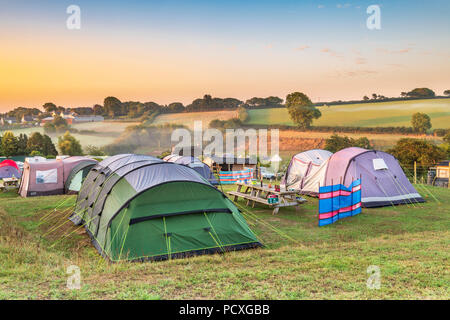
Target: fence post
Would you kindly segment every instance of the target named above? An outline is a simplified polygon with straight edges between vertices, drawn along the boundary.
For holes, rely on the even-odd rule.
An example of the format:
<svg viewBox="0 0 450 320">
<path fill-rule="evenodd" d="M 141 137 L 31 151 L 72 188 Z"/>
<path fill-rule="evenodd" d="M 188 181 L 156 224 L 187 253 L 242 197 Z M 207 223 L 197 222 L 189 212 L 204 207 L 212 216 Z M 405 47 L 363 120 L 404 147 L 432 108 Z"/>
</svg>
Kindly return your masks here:
<svg viewBox="0 0 450 320">
<path fill-rule="evenodd" d="M 450 161 L 449 163 L 449 167 L 448 170 L 449 168 L 448 177 L 448 189 L 450 189 Z"/>
<path fill-rule="evenodd" d="M 414 184 L 417 184 L 417 164 L 415 160 L 414 163 Z"/>
</svg>

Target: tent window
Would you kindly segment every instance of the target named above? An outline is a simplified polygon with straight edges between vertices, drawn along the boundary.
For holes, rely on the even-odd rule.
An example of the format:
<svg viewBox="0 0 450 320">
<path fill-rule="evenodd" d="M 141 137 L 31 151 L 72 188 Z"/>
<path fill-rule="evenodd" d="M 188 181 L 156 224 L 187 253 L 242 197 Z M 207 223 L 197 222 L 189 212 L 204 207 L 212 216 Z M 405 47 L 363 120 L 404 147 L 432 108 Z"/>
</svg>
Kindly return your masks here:
<svg viewBox="0 0 450 320">
<path fill-rule="evenodd" d="M 384 160 L 380 158 L 376 159 L 373 159 L 373 164 L 374 170 L 383 170 L 388 169 L 388 167 Z"/>
<path fill-rule="evenodd" d="M 58 181 L 57 169 L 50 169 L 52 170 L 40 171 L 36 171 L 36 184 L 44 184 L 57 183 Z"/>
</svg>

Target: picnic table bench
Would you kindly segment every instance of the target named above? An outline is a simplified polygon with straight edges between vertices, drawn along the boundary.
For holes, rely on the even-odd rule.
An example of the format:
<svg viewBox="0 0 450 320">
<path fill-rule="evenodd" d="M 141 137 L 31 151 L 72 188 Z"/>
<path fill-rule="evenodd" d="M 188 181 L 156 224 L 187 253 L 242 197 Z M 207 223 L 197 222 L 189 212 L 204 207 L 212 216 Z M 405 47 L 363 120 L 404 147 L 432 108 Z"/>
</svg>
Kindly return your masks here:
<svg viewBox="0 0 450 320">
<path fill-rule="evenodd" d="M 2 182 L 2 185 L 0 185 L 0 189 L 6 191 L 18 188 L 18 185 L 19 179 L 15 178 L 4 178 Z"/>
<path fill-rule="evenodd" d="M 264 204 L 270 207 L 270 208 L 274 208 L 273 215 L 277 214 L 280 208 L 283 207 L 295 206 L 297 211 L 299 209 L 299 205 L 307 201 L 301 197 L 297 197 L 297 191 L 291 190 L 282 190 L 278 191 L 273 187 L 270 188 L 266 185 L 261 186 L 260 184 L 248 184 L 239 182 L 235 185 L 237 185 L 237 190 L 228 192 L 228 194 L 234 197 L 234 201 L 237 201 L 240 197 L 247 200 L 246 205 L 251 205 L 253 209 L 256 203 Z M 274 203 L 269 203 L 269 198 L 272 194 L 278 197 L 278 202 Z"/>
</svg>

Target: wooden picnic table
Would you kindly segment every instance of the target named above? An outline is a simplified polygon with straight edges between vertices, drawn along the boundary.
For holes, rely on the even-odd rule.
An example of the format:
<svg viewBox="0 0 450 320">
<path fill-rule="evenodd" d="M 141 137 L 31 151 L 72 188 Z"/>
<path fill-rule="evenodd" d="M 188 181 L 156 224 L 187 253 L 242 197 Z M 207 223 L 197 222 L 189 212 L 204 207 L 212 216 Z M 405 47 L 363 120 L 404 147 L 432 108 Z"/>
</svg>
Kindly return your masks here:
<svg viewBox="0 0 450 320">
<path fill-rule="evenodd" d="M 247 206 L 251 204 L 252 208 L 254 208 L 256 203 L 260 203 L 274 208 L 273 215 L 277 214 L 280 208 L 283 207 L 295 206 L 297 211 L 299 209 L 299 205 L 307 201 L 302 197 L 297 197 L 297 191 L 293 190 L 284 190 L 276 191 L 274 187 L 269 188 L 268 185 L 252 184 L 248 184 L 239 182 L 235 184 L 237 185 L 237 190 L 228 192 L 228 194 L 234 196 L 234 201 L 237 201 L 239 197 L 247 200 Z M 268 199 L 270 195 L 274 195 L 278 196 L 278 203 L 269 203 Z"/>
<path fill-rule="evenodd" d="M 18 185 L 19 179 L 15 178 L 4 178 L 3 180 L 3 184 L 2 188 L 4 191 L 8 191 L 9 190 L 18 188 Z"/>
</svg>

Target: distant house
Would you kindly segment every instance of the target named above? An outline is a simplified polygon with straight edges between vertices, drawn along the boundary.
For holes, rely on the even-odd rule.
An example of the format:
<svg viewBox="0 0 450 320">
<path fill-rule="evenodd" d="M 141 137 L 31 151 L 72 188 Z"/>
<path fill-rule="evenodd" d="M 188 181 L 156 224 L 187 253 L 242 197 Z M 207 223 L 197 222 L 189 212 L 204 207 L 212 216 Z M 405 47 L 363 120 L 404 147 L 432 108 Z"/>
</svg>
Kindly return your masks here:
<svg viewBox="0 0 450 320">
<path fill-rule="evenodd" d="M 55 116 L 59 116 L 66 120 L 67 124 L 71 125 L 76 123 L 95 122 L 99 122 L 104 121 L 104 117 L 100 116 L 92 115 L 81 116 L 74 112 L 61 112 L 59 113 L 53 112 L 51 117 L 47 117 L 41 120 L 41 126 L 45 125 L 45 123 L 49 123 L 53 121 Z"/>
<path fill-rule="evenodd" d="M 41 120 L 40 125 L 43 126 L 47 123 L 49 123 L 53 122 L 54 118 L 52 117 L 47 117 L 42 119 Z"/>
<path fill-rule="evenodd" d="M 9 125 L 17 123 L 17 119 L 13 117 L 5 117 L 1 118 L 1 124 L 4 125 Z"/>
<path fill-rule="evenodd" d="M 33 116 L 27 115 L 23 115 L 21 121 L 21 123 L 30 123 L 35 121 L 35 117 L 34 119 Z"/>
<path fill-rule="evenodd" d="M 59 112 L 53 111 L 52 114 L 53 117 L 57 116 L 57 115 L 65 119 L 68 118 L 73 118 L 79 115 L 75 112 L 69 111 L 63 111 Z"/>
</svg>

